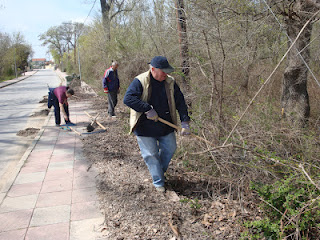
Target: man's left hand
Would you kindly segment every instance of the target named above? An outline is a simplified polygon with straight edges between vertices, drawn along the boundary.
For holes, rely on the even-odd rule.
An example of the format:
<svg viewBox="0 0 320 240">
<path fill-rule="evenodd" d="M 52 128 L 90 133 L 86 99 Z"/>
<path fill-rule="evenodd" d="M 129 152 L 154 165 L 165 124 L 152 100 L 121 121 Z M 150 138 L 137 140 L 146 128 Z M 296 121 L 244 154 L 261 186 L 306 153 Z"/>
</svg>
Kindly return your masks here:
<svg viewBox="0 0 320 240">
<path fill-rule="evenodd" d="M 190 135 L 191 133 L 190 129 L 189 122 L 181 122 L 181 136 L 183 136 Z"/>
</svg>

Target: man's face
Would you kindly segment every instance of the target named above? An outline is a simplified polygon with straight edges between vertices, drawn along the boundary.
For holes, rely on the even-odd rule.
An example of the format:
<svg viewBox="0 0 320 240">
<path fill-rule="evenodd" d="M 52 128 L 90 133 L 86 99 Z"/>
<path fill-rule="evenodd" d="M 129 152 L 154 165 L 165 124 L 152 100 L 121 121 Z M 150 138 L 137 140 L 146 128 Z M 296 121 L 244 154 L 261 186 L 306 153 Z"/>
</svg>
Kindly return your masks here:
<svg viewBox="0 0 320 240">
<path fill-rule="evenodd" d="M 151 73 L 154 79 L 158 80 L 159 81 L 164 81 L 167 77 L 167 73 L 164 72 L 160 69 L 152 67 L 151 69 Z"/>
<path fill-rule="evenodd" d="M 113 65 L 112 68 L 113 70 L 117 70 L 118 66 L 119 65 Z"/>
<path fill-rule="evenodd" d="M 66 93 L 67 98 L 69 98 L 73 96 L 69 93 Z"/>
</svg>

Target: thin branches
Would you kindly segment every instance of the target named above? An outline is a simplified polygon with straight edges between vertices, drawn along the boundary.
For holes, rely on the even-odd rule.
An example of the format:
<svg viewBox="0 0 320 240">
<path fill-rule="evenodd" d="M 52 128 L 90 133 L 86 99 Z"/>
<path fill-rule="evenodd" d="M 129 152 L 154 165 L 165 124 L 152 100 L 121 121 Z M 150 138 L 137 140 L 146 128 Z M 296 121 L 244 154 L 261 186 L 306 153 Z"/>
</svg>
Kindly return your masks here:
<svg viewBox="0 0 320 240">
<path fill-rule="evenodd" d="M 320 11 L 319 9 L 304 25 L 291 45 L 286 52 L 277 65 L 271 73 L 267 79 L 262 85 L 260 88 L 251 100 L 250 102 L 241 116 L 234 126 L 233 128 L 224 142 L 223 145 L 224 146 L 230 138 L 235 130 L 250 107 L 253 103 L 256 98 L 264 88 L 269 82 L 271 78 L 278 68 L 287 55 L 293 47 L 296 42 L 304 30 L 311 21 Z"/>
</svg>

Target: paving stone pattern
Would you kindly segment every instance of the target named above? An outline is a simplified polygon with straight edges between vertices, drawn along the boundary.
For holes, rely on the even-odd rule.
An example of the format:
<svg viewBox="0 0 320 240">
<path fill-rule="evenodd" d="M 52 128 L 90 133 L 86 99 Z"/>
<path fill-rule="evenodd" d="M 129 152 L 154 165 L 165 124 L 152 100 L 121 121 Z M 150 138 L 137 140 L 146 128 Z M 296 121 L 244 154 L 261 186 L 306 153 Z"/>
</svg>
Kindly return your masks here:
<svg viewBox="0 0 320 240">
<path fill-rule="evenodd" d="M 55 126 L 54 120 L 54 116 L 51 111 L 48 117 L 48 121 L 40 132 L 40 136 L 8 191 L 2 201 L 0 207 L 0 240 L 88 240 L 101 239 L 98 230 L 104 219 L 102 214 L 99 209 L 99 204 L 96 189 L 95 179 L 97 172 L 93 167 L 89 168 L 89 164 L 82 154 L 82 143 L 79 135 L 71 131 L 63 130 Z M 70 119 L 78 125 L 73 128 L 79 132 L 84 132 L 85 126 L 89 121 L 84 111 L 89 111 L 89 102 L 70 101 Z"/>
</svg>

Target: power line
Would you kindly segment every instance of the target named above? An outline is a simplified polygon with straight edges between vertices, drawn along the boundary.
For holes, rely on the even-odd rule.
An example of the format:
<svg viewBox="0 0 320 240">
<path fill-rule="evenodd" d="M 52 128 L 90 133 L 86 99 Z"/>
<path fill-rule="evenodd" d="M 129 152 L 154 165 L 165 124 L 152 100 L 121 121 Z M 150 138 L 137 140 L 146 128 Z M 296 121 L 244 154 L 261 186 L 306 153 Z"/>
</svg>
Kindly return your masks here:
<svg viewBox="0 0 320 240">
<path fill-rule="evenodd" d="M 81 35 L 85 25 L 85 23 L 89 17 L 95 5 L 97 0 L 95 0 L 86 18 L 84 22 L 83 23 L 82 29 L 80 31 L 76 40 L 77 42 L 80 35 Z"/>
<path fill-rule="evenodd" d="M 85 20 L 83 23 L 82 29 L 80 31 L 77 37 L 76 41 L 76 45 L 78 46 L 77 48 L 78 56 L 79 70 L 80 80 L 82 79 L 81 74 L 81 66 L 80 55 L 79 42 L 78 40 L 80 36 L 81 35 L 85 25 L 85 23 L 89 17 L 95 5 L 97 0 L 95 0 Z"/>
<path fill-rule="evenodd" d="M 95 5 L 97 0 L 95 0 L 88 14 L 88 15 L 83 23 L 84 25 L 90 15 L 92 10 L 93 10 L 93 9 Z"/>
</svg>

